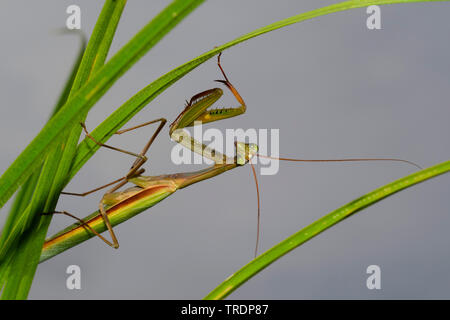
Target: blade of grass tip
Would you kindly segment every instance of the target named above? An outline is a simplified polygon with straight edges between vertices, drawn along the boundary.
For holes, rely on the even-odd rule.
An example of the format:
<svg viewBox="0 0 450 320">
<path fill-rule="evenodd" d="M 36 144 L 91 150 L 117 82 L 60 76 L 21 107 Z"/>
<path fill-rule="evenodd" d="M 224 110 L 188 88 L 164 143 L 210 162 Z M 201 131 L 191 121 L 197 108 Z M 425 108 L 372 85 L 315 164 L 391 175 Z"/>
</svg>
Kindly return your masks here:
<svg viewBox="0 0 450 320">
<path fill-rule="evenodd" d="M 35 187 L 37 183 L 40 172 L 39 170 L 31 175 L 18 192 L 15 198 L 6 222 L 5 222 L 0 239 L 0 248 L 4 246 L 5 237 L 10 231 L 14 221 L 16 221 L 16 215 L 20 212 L 24 211 L 28 205 L 33 193 Z M 52 112 L 52 117 L 62 106 L 67 100 L 69 94 L 82 58 L 87 42 L 85 35 L 81 32 L 75 32 L 75 34 L 79 35 L 81 44 L 76 60 L 69 74 L 68 78 L 60 96 Z M 0 253 L 0 262 L 2 259 Z"/>
<path fill-rule="evenodd" d="M 64 181 L 73 158 L 70 152 L 74 153 L 80 132 L 75 137 L 76 131 L 72 128 L 67 141 L 58 148 L 53 149 L 47 158 L 31 202 L 30 217 L 37 216 L 32 228 L 28 229 L 22 238 L 19 246 L 15 250 L 12 269 L 14 273 L 9 273 L 2 295 L 2 299 L 22 299 L 26 298 L 33 279 L 42 246 L 48 226 L 51 220 L 51 216 L 42 216 L 38 213 L 53 211 L 55 207 L 60 191 L 59 187 Z M 115 31 L 126 1 L 109 1 L 105 3 L 84 54 L 72 87 L 69 94 L 68 99 L 89 79 L 90 75 L 104 63 Z M 32 219 L 25 219 L 26 223 Z"/>
<path fill-rule="evenodd" d="M 381 187 L 335 210 L 284 240 L 249 263 L 233 274 L 207 295 L 204 299 L 223 299 L 243 284 L 262 270 L 292 250 L 334 225 L 357 212 L 379 201 L 400 191 L 450 171 L 450 161 L 447 161 L 417 172 Z"/>
<path fill-rule="evenodd" d="M 150 84 L 137 93 L 99 125 L 91 134 L 96 140 L 104 143 L 129 120 L 157 96 L 185 75 L 220 52 L 252 38 L 290 25 L 324 15 L 355 8 L 365 7 L 371 5 L 379 5 L 395 3 L 429 2 L 430 0 L 397 0 L 392 1 L 382 0 L 357 0 L 353 1 L 347 1 L 317 9 L 285 19 L 276 22 L 248 33 L 229 42 L 217 47 L 174 69 Z M 75 160 L 69 175 L 70 180 L 86 162 L 100 147 L 87 138 L 79 144 Z M 431 0 L 432 1 L 442 1 L 440 0 Z"/>
<path fill-rule="evenodd" d="M 87 111 L 94 105 L 122 74 L 126 72 L 131 66 L 172 29 L 200 4 L 205 0 L 175 0 L 170 4 L 124 46 L 93 76 L 91 80 L 80 89 L 43 128 L 31 143 L 25 149 L 0 178 L 0 206 L 3 206 L 12 194 L 41 163 L 43 155 L 50 147 L 54 147 L 57 139 L 62 135 L 64 130 L 78 122 Z"/>
</svg>

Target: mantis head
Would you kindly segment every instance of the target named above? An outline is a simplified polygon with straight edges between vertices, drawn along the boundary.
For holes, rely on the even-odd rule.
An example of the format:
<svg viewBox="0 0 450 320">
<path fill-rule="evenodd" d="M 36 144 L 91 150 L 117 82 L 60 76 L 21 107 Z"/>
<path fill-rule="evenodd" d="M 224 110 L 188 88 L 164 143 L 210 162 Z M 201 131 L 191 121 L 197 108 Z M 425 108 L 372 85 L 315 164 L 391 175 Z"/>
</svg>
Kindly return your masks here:
<svg viewBox="0 0 450 320">
<path fill-rule="evenodd" d="M 240 165 L 244 165 L 251 160 L 258 150 L 258 145 L 251 143 L 249 144 L 237 141 L 235 142 L 236 150 L 236 154 L 237 164 Z"/>
</svg>

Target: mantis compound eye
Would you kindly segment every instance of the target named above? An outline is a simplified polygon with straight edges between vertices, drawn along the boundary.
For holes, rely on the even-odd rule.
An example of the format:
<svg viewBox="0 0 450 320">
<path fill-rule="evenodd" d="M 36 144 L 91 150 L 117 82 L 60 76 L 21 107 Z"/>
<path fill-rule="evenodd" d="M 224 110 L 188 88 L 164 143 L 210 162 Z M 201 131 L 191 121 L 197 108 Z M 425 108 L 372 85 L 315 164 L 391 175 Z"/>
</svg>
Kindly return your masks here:
<svg viewBox="0 0 450 320">
<path fill-rule="evenodd" d="M 251 160 L 253 156 L 257 153 L 258 149 L 258 145 L 251 143 L 249 144 L 241 142 L 236 141 L 235 143 L 236 149 L 236 160 L 238 165 L 244 165 L 249 161 Z"/>
</svg>

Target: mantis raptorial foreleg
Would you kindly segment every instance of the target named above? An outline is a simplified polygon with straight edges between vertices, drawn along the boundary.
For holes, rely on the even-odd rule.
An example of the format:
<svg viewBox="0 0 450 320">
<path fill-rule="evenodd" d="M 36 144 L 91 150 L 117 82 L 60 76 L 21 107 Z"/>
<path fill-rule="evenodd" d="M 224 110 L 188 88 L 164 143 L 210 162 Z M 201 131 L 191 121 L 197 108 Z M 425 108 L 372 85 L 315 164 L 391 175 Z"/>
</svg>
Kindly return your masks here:
<svg viewBox="0 0 450 320">
<path fill-rule="evenodd" d="M 220 64 L 220 53 L 218 59 L 218 65 L 223 75 L 225 80 L 215 80 L 224 84 L 232 93 L 240 104 L 238 107 L 206 110 L 222 96 L 223 92 L 220 88 L 216 88 L 204 91 L 195 95 L 187 102 L 184 110 L 175 120 L 171 125 L 169 134 L 171 138 L 193 151 L 214 160 L 218 158 L 222 159 L 212 167 L 210 171 L 207 170 L 199 175 L 198 179 L 206 179 L 210 175 L 230 169 L 229 165 L 237 163 L 240 165 L 245 164 L 256 151 L 256 146 L 240 143 L 236 143 L 237 151 L 236 159 L 231 159 L 187 136 L 180 129 L 195 125 L 199 122 L 206 123 L 225 119 L 243 114 L 246 110 L 245 104 L 242 98 L 238 92 L 229 81 Z M 99 211 L 108 230 L 112 239 L 112 243 L 95 232 L 105 243 L 115 248 L 119 247 L 118 242 L 105 209 L 105 205 L 109 205 L 116 204 L 133 195 L 142 188 L 139 184 L 139 178 L 144 169 L 139 169 L 147 160 L 146 154 L 151 145 L 166 123 L 166 119 L 160 118 L 143 124 L 116 132 L 116 134 L 120 134 L 158 122 L 160 123 L 157 129 L 140 153 L 136 153 L 108 145 L 97 141 L 88 131 L 84 123 L 81 124 L 87 137 L 96 143 L 97 145 L 133 156 L 137 158 L 126 175 L 112 182 L 84 193 L 76 193 L 62 192 L 66 194 L 80 196 L 85 196 L 112 185 L 114 186 L 104 194 L 99 204 Z M 122 192 L 115 192 L 131 180 L 139 186 Z M 73 215 L 65 211 L 60 212 L 54 212 L 74 217 Z M 75 218 L 85 226 L 88 226 L 82 219 Z M 192 177 L 190 181 L 194 181 L 197 177 Z"/>
</svg>

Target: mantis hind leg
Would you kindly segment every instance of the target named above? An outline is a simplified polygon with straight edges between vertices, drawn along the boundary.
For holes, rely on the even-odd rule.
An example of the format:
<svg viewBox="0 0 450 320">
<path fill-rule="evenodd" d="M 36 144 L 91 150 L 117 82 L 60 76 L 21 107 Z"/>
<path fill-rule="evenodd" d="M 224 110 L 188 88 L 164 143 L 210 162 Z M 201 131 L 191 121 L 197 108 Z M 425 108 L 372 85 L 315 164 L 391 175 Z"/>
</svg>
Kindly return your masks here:
<svg viewBox="0 0 450 320">
<path fill-rule="evenodd" d="M 90 194 L 110 186 L 115 184 L 121 181 L 127 180 L 127 176 L 125 176 L 111 182 L 101 186 L 85 192 L 81 193 L 65 192 L 61 192 L 61 194 L 76 196 L 84 197 Z M 145 170 L 146 169 L 141 169 L 137 171 L 136 172 L 134 176 L 138 176 L 142 174 Z"/>
<path fill-rule="evenodd" d="M 137 158 L 126 175 L 127 178 L 134 176 L 139 168 L 144 164 L 147 160 L 146 154 L 152 144 L 162 129 L 165 125 L 167 121 L 165 118 L 161 118 L 152 120 L 136 126 L 118 131 L 114 134 L 120 134 L 134 130 L 154 123 L 160 122 L 158 127 L 153 134 L 140 153 L 136 153 L 115 147 L 99 142 L 91 136 L 86 127 L 84 123 L 80 123 L 87 137 L 97 144 L 97 145 L 133 156 Z"/>
<path fill-rule="evenodd" d="M 106 212 L 106 211 L 104 208 L 103 201 L 103 197 L 99 204 L 99 210 L 105 224 L 110 234 L 111 238 L 113 242 L 112 245 L 111 244 L 109 241 L 107 243 L 112 246 L 112 247 L 116 249 L 119 248 L 119 244 L 116 236 Z"/>
<path fill-rule="evenodd" d="M 78 196 L 84 196 L 113 185 L 116 185 L 105 194 L 109 194 L 115 191 L 127 183 L 129 178 L 138 176 L 144 172 L 144 169 L 140 169 L 147 160 L 146 154 L 154 141 L 168 120 L 163 118 L 159 118 L 133 127 L 117 131 L 116 134 L 120 134 L 158 122 L 160 123 L 158 127 L 139 154 L 107 145 L 97 141 L 89 133 L 84 123 L 80 123 L 87 137 L 93 141 L 98 145 L 104 147 L 134 156 L 137 158 L 125 176 L 102 186 L 83 193 L 61 192 L 64 194 Z M 104 195 L 99 204 L 99 211 L 110 234 L 112 242 L 109 241 L 96 232 L 80 219 L 64 211 L 54 213 L 61 213 L 76 219 L 89 229 L 102 240 L 113 248 L 118 248 L 119 244 L 104 207 Z"/>
<path fill-rule="evenodd" d="M 109 183 L 86 192 L 81 193 L 65 192 L 61 192 L 61 194 L 77 196 L 83 197 L 117 183 L 121 181 L 128 180 L 128 178 L 142 174 L 145 170 L 140 168 L 147 160 L 146 154 L 151 145 L 154 141 L 164 126 L 167 121 L 165 118 L 159 118 L 133 127 L 117 131 L 115 134 L 120 134 L 134 130 L 160 121 L 160 124 L 150 139 L 139 154 L 128 151 L 107 145 L 99 142 L 91 136 L 86 127 L 84 123 L 81 124 L 88 138 L 95 142 L 98 145 L 117 151 L 138 157 L 133 164 L 130 169 L 125 176 L 115 180 Z"/>
</svg>

